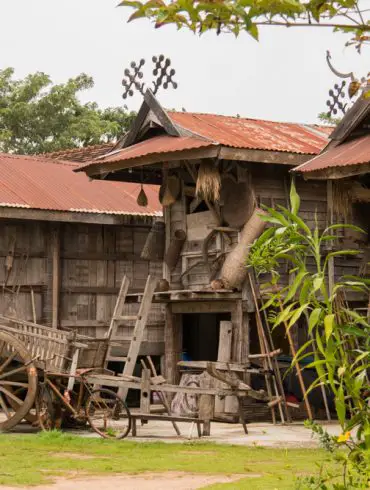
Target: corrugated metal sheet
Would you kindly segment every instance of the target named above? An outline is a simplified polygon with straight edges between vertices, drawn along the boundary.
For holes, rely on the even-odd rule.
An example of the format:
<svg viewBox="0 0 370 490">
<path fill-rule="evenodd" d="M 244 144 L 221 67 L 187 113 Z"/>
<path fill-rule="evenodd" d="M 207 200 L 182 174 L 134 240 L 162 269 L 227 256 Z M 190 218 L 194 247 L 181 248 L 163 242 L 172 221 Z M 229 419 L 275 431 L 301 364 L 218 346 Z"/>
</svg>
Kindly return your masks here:
<svg viewBox="0 0 370 490">
<path fill-rule="evenodd" d="M 342 167 L 354 165 L 365 164 L 370 163 L 370 134 L 364 136 L 337 146 L 321 154 L 309 161 L 295 168 L 294 171 L 305 173 L 316 171 L 334 167 Z"/>
<path fill-rule="evenodd" d="M 148 198 L 148 207 L 139 207 L 136 201 L 140 188 L 140 184 L 134 183 L 113 182 L 96 180 L 91 182 L 85 174 L 73 172 L 79 165 L 70 162 L 60 161 L 37 157 L 0 154 L 0 206 L 39 209 L 45 210 L 128 215 L 156 216 L 161 214 L 162 208 L 158 200 L 158 186 L 145 185 L 144 188 Z"/>
<path fill-rule="evenodd" d="M 120 150 L 115 151 L 110 154 L 95 159 L 94 163 L 101 163 L 130 160 L 150 155 L 166 153 L 214 146 L 214 143 L 191 137 L 175 137 L 167 135 L 160 135 Z"/>
<path fill-rule="evenodd" d="M 114 147 L 116 143 L 101 143 L 103 144 L 91 145 L 86 147 L 70 149 L 47 153 L 43 154 L 42 157 L 56 159 L 61 160 L 65 160 L 82 163 L 94 159 L 111 151 Z"/>
<path fill-rule="evenodd" d="M 318 127 L 313 130 L 308 126 L 294 123 L 286 123 L 209 114 L 202 114 L 182 112 L 167 112 L 171 119 L 180 126 L 222 145 L 231 147 L 272 151 L 279 151 L 303 154 L 318 154 L 327 143 L 327 135 L 322 132 L 322 137 L 318 132 Z"/>
</svg>

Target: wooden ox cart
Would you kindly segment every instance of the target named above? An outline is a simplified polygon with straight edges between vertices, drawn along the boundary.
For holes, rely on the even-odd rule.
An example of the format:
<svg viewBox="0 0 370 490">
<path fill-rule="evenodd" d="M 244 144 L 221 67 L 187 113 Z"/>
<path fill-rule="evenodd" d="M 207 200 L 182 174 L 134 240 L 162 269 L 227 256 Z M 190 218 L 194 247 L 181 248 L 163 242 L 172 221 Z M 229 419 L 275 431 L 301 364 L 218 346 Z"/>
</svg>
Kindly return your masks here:
<svg viewBox="0 0 370 490">
<path fill-rule="evenodd" d="M 109 339 L 99 340 L 60 330 L 52 329 L 29 322 L 0 315 L 0 431 L 9 431 L 24 419 L 46 430 L 60 426 L 62 419 L 69 424 L 82 425 L 88 422 L 95 431 L 104 437 L 123 438 L 129 433 L 131 426 L 131 418 L 125 402 L 116 395 L 114 391 L 105 389 L 87 382 L 86 376 L 93 373 L 97 375 L 106 372 L 104 368 L 109 343 Z"/>
</svg>

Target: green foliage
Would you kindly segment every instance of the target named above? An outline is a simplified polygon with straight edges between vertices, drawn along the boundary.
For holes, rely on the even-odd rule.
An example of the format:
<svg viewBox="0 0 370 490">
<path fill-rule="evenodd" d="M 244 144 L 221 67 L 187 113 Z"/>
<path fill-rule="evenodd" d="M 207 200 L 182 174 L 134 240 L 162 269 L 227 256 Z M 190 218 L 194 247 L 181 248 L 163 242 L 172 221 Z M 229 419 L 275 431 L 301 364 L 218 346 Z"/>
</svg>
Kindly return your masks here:
<svg viewBox="0 0 370 490">
<path fill-rule="evenodd" d="M 308 392 L 322 384 L 330 388 L 335 397 L 335 406 L 349 452 L 344 461 L 345 466 L 344 477 L 352 481 L 352 485 L 362 484 L 370 475 L 366 473 L 359 476 L 356 484 L 355 472 L 362 472 L 370 452 L 370 386 L 367 372 L 370 366 L 370 325 L 367 318 L 349 307 L 344 299 L 347 291 L 369 292 L 367 281 L 359 278 L 342 279 L 329 287 L 329 263 L 337 256 L 350 256 L 359 253 L 354 250 L 334 250 L 337 234 L 345 227 L 360 231 L 358 227 L 340 224 L 329 226 L 321 234 L 317 226 L 312 231 L 298 215 L 300 202 L 293 181 L 290 196 L 290 210 L 279 205 L 278 210 L 267 208 L 263 219 L 269 223 L 270 227 L 252 246 L 248 260 L 249 265 L 253 267 L 258 275 L 270 273 L 273 292 L 265 306 L 276 309 L 279 313 L 271 316 L 273 329 L 283 323 L 287 331 L 302 318 L 308 326 L 310 340 L 298 351 L 292 365 L 309 356 L 315 358 L 306 368 L 316 368 L 318 377 L 309 388 Z M 280 270 L 283 263 L 289 263 L 291 276 L 287 286 L 280 284 Z M 332 488 L 368 488 L 360 486 L 335 486 Z M 351 431 L 356 433 L 354 438 L 350 435 Z"/>
<path fill-rule="evenodd" d="M 84 74 L 68 80 L 65 84 L 53 85 L 49 76 L 43 73 L 30 74 L 22 80 L 14 80 L 14 71 L 11 67 L 0 71 L 0 151 L 22 154 L 33 154 L 56 151 L 71 148 L 96 144 L 115 140 L 127 129 L 135 115 L 122 108 L 100 109 L 96 103 L 89 102 L 85 104 L 81 103 L 78 97 L 80 93 L 89 89 L 93 86 L 92 78 Z"/>
<path fill-rule="evenodd" d="M 363 8 L 359 0 L 220 0 L 201 1 L 181 0 L 148 0 L 143 2 L 135 0 L 125 0 L 120 2 L 119 6 L 132 7 L 134 11 L 128 21 L 144 18 L 148 18 L 154 21 L 156 28 L 166 24 L 174 24 L 179 29 L 184 27 L 200 34 L 212 30 L 218 33 L 225 32 L 233 33 L 236 37 L 240 32 L 245 31 L 255 39 L 259 39 L 259 26 L 264 25 L 299 26 L 317 26 L 330 27 L 335 30 L 351 34 L 351 41 L 347 44 L 355 44 L 357 48 L 363 43 L 369 41 L 370 26 L 369 22 L 368 11 Z"/>
<path fill-rule="evenodd" d="M 336 126 L 341 122 L 342 118 L 339 117 L 337 118 L 330 116 L 329 116 L 327 112 L 322 112 L 318 114 L 318 119 L 324 124 L 330 125 L 332 126 Z"/>
</svg>

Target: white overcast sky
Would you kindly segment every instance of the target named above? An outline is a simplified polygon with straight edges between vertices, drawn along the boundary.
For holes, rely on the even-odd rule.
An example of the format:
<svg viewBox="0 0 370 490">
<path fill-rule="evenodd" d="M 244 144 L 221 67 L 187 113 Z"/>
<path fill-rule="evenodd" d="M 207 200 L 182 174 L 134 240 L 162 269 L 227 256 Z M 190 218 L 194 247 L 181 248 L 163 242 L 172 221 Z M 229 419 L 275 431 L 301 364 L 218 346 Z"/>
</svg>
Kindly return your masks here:
<svg viewBox="0 0 370 490">
<path fill-rule="evenodd" d="M 116 8 L 117 0 L 0 0 L 0 43 L 1 49 L 0 68 L 15 67 L 17 77 L 22 77 L 31 72 L 40 71 L 50 74 L 54 82 L 61 82 L 82 72 L 92 75 L 96 86 L 84 96 L 84 100 L 96 100 L 102 107 L 123 105 L 121 82 L 124 70 L 132 60 L 147 59 L 145 78 L 151 80 L 151 57 L 162 53 L 171 58 L 179 86 L 177 90 L 161 91 L 158 97 L 166 108 L 199 112 L 207 112 L 284 121 L 315 122 L 317 114 L 324 110 L 328 92 L 335 79 L 326 65 L 325 56 L 327 48 L 331 51 L 334 64 L 343 72 L 354 70 L 358 76 L 365 76 L 370 68 L 370 49 L 366 47 L 360 57 L 353 48 L 344 48 L 346 37 L 326 29 L 264 28 L 260 34 L 260 42 L 256 42 L 245 33 L 236 38 L 229 35 L 216 36 L 213 32 L 201 37 L 185 31 L 178 31 L 173 27 L 166 27 L 156 30 L 148 19 L 126 24 L 131 9 Z M 127 100 L 130 109 L 137 110 L 142 100 L 137 96 Z M 370 0 L 362 0 L 365 4 L 370 6 Z"/>
</svg>

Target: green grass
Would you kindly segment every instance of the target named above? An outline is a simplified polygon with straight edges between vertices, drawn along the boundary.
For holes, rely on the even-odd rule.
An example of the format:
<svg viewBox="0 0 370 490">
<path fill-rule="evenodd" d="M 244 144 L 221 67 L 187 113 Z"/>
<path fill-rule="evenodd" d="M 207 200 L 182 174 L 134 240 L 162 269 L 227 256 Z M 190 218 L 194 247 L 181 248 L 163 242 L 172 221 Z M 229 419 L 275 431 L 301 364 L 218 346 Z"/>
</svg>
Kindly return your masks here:
<svg viewBox="0 0 370 490">
<path fill-rule="evenodd" d="M 182 444 L 150 443 L 142 443 L 125 440 L 115 441 L 75 436 L 63 433 L 54 432 L 29 435 L 0 434 L 0 485 L 33 485 L 53 482 L 54 477 L 73 474 L 92 475 L 106 474 L 178 471 L 215 474 L 259 474 L 259 477 L 244 478 L 235 483 L 212 485 L 206 488 L 214 490 L 239 489 L 255 490 L 276 489 L 295 489 L 295 476 L 316 473 L 316 462 L 324 462 L 328 456 L 323 450 L 297 449 L 272 449 L 257 447 L 245 447 L 196 442 Z"/>
</svg>

